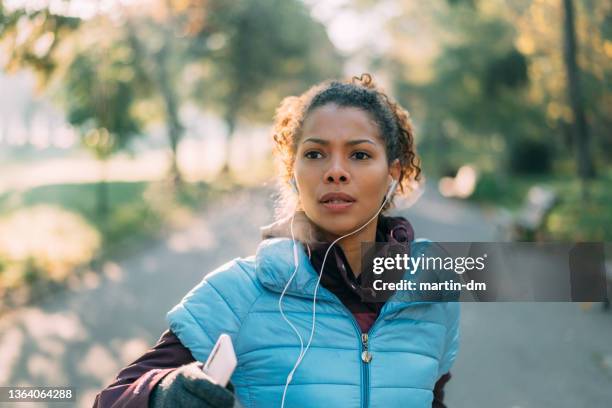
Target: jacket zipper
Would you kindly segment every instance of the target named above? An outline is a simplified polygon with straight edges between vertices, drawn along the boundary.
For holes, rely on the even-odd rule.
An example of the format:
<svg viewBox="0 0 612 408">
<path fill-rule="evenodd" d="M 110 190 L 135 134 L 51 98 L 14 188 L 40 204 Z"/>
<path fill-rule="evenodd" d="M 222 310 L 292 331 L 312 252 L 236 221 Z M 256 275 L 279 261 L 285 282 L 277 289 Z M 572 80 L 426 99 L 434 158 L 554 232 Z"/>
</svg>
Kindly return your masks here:
<svg viewBox="0 0 612 408">
<path fill-rule="evenodd" d="M 363 376 L 362 393 L 362 405 L 365 407 L 369 406 L 369 380 L 370 362 L 372 358 L 370 351 L 368 349 L 368 333 L 361 333 L 362 347 L 362 351 L 361 355 Z"/>
<path fill-rule="evenodd" d="M 367 408 L 369 405 L 370 362 L 373 357 L 368 347 L 370 338 L 373 333 L 375 327 L 382 318 L 385 304 L 368 332 L 363 333 L 356 319 L 352 313 L 333 292 L 329 292 L 332 298 L 331 302 L 340 306 L 348 315 L 355 328 L 359 338 L 359 358 L 361 361 L 361 378 L 361 408 Z M 300 293 L 296 293 L 297 296 L 311 298 Z M 340 266 L 344 268 L 344 264 Z"/>
<path fill-rule="evenodd" d="M 369 350 L 370 338 L 373 333 L 375 327 L 382 317 L 382 310 L 379 316 L 375 321 L 368 332 L 362 332 L 355 317 L 345 305 L 338 300 L 338 304 L 345 310 L 354 326 L 359 338 L 359 358 L 361 362 L 361 374 L 362 378 L 361 385 L 361 408 L 367 408 L 369 405 L 370 361 L 374 358 Z"/>
<path fill-rule="evenodd" d="M 367 408 L 369 405 L 370 362 L 373 357 L 369 350 L 370 338 L 373 334 L 374 330 L 382 319 L 384 310 L 387 305 L 385 304 L 381 310 L 377 318 L 370 328 L 369 332 L 363 333 L 356 319 L 352 313 L 340 300 L 334 293 L 330 292 L 331 298 L 334 300 L 327 300 L 337 305 L 345 311 L 356 330 L 359 342 L 359 358 L 361 362 L 361 381 L 361 408 Z M 297 296 L 313 299 L 311 298 L 298 293 Z M 367 352 L 367 359 L 367 363 L 364 359 L 364 353 Z M 424 302 L 414 302 L 414 304 L 419 304 Z"/>
<path fill-rule="evenodd" d="M 370 362 L 373 357 L 369 350 L 370 338 L 373 334 L 374 330 L 382 319 L 384 310 L 387 305 L 385 304 L 381 310 L 377 318 L 370 328 L 368 332 L 363 333 L 356 319 L 352 313 L 340 300 L 336 295 L 330 292 L 332 298 L 331 302 L 343 309 L 354 326 L 358 336 L 359 344 L 359 358 L 361 362 L 361 375 L 362 379 L 361 384 L 361 408 L 367 408 L 369 405 Z M 367 356 L 367 363 L 364 359 L 364 356 Z"/>
</svg>

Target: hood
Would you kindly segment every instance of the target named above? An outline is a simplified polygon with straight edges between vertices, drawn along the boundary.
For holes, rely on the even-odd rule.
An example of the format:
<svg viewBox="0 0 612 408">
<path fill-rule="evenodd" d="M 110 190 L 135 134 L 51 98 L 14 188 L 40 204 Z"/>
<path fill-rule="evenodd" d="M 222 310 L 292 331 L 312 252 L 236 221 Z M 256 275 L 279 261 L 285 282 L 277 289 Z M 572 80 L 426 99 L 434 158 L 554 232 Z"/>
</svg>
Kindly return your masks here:
<svg viewBox="0 0 612 408">
<path fill-rule="evenodd" d="M 393 217 L 389 216 L 379 215 L 378 219 L 377 238 L 381 231 L 386 241 L 393 239 L 399 242 L 410 242 L 414 240 L 414 231 L 410 222 L 403 217 L 399 216 Z M 306 215 L 304 211 L 296 211 L 293 228 L 296 240 L 309 245 L 323 244 L 327 243 L 323 236 L 322 232 Z M 262 240 L 274 238 L 291 238 L 291 216 L 287 217 L 260 228 Z"/>
<path fill-rule="evenodd" d="M 257 279 L 267 288 L 280 294 L 295 271 L 294 261 L 293 242 L 290 238 L 278 237 L 264 240 L 260 243 L 255 256 Z M 293 278 L 285 293 L 312 299 L 318 278 L 318 275 L 311 264 L 303 244 L 296 240 L 298 260 L 298 271 Z M 334 300 L 334 295 L 319 284 L 317 298 L 321 299 Z"/>
</svg>

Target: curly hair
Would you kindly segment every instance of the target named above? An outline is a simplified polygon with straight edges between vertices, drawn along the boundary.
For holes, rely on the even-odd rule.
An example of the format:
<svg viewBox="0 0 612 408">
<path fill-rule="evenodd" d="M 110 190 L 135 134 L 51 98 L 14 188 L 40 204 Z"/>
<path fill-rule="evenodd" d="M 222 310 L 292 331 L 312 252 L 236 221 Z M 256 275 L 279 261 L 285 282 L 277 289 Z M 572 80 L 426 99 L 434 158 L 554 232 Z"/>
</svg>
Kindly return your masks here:
<svg viewBox="0 0 612 408">
<path fill-rule="evenodd" d="M 280 197 L 276 211 L 276 219 L 286 216 L 294 209 L 297 198 L 291 188 L 290 181 L 293 176 L 293 167 L 304 121 L 312 111 L 325 105 L 334 104 L 340 107 L 352 107 L 361 109 L 371 115 L 378 127 L 385 146 L 387 159 L 389 164 L 398 158 L 401 168 L 399 183 L 399 194 L 406 195 L 413 190 L 412 186 L 415 181 L 420 181 L 421 175 L 420 160 L 416 152 L 413 129 L 410 114 L 378 87 L 374 83 L 370 74 L 365 73 L 360 76 L 345 81 L 329 80 L 314 86 L 301 95 L 285 97 L 277 109 L 273 129 L 273 151 L 279 176 Z M 386 210 L 391 206 L 392 200 L 382 209 Z"/>
</svg>

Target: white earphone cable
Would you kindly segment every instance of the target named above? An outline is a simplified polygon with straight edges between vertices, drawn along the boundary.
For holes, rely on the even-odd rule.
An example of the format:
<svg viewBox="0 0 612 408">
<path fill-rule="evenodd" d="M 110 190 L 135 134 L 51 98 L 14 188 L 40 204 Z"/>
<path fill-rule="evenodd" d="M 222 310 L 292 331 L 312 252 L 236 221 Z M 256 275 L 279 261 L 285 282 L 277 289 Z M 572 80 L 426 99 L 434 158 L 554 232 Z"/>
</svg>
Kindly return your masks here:
<svg viewBox="0 0 612 408">
<path fill-rule="evenodd" d="M 293 368 L 288 375 L 284 389 L 280 408 L 284 408 L 286 393 L 289 385 L 293 378 L 295 372 L 309 348 L 313 338 L 315 330 L 316 314 L 316 298 L 319 286 L 324 269 L 325 263 L 330 250 L 337 242 L 346 237 L 355 234 L 364 228 L 379 215 L 382 209 L 389 199 L 397 186 L 397 181 L 394 180 L 390 186 L 389 190 L 386 195 L 385 199 L 374 216 L 359 228 L 352 232 L 338 238 L 332 242 L 326 251 L 323 260 L 320 273 L 314 290 L 312 312 L 312 323 L 310 337 L 305 349 L 303 346 L 303 340 L 295 326 L 287 319 L 282 311 L 281 301 L 284 294 L 290 283 L 297 272 L 298 268 L 298 257 L 297 248 L 293 228 L 293 222 L 295 215 L 295 211 L 291 221 L 291 233 L 293 245 L 293 249 L 295 269 L 291 277 L 285 287 L 279 299 L 279 309 L 284 318 L 289 324 L 300 339 L 300 353 Z"/>
<path fill-rule="evenodd" d="M 282 299 L 289 285 L 295 276 L 297 272 L 298 268 L 298 256 L 297 247 L 294 234 L 293 226 L 295 215 L 295 211 L 291 220 L 290 228 L 292 237 L 293 245 L 294 264 L 295 266 L 294 271 L 285 287 L 280 295 L 278 304 L 279 306 L 279 310 L 283 318 L 291 327 L 298 337 L 300 342 L 300 355 L 301 357 L 304 349 L 304 345 L 303 340 L 297 329 L 289 320 L 284 313 L 282 309 Z M 294 366 L 294 367 L 287 377 L 286 384 L 284 388 L 281 407 L 284 407 L 284 403 L 287 390 L 288 386 L 292 379 L 293 373 L 298 366 Z"/>
</svg>

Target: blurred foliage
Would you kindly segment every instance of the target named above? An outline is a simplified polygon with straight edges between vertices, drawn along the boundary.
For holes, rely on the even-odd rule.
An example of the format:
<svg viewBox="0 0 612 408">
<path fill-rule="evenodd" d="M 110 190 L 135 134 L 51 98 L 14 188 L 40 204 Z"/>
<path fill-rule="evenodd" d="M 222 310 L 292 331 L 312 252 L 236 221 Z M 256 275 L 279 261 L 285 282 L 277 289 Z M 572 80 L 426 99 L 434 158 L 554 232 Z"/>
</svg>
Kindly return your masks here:
<svg viewBox="0 0 612 408">
<path fill-rule="evenodd" d="M 506 207 L 517 215 L 524 202 L 529 188 L 535 185 L 545 185 L 553 190 L 559 199 L 559 203 L 554 207 L 543 228 L 545 234 L 548 240 L 569 242 L 574 241 L 612 241 L 612 230 L 607 226 L 612 225 L 612 212 L 609 208 L 612 201 L 612 170 L 608 168 L 606 172 L 600 175 L 597 179 L 590 182 L 591 198 L 588 202 L 583 202 L 580 198 L 580 182 L 576 179 L 569 179 L 565 176 L 543 175 L 532 175 L 502 179 L 493 173 L 485 173 L 481 175 L 471 200 L 485 204 Z"/>
<path fill-rule="evenodd" d="M 303 92 L 309 86 L 319 81 L 340 75 L 341 60 L 328 38 L 324 27 L 312 19 L 306 6 L 300 1 L 275 0 L 205 1 L 192 0 L 192 5 L 202 3 L 216 11 L 210 18 L 214 19 L 214 27 L 224 27 L 214 31 L 204 22 L 198 30 L 192 26 L 199 49 L 203 48 L 207 51 L 192 66 L 191 97 L 202 105 L 213 108 L 227 123 L 228 137 L 232 137 L 239 118 L 269 123 L 274 110 L 284 96 Z M 226 151 L 226 163 L 230 155 Z"/>
<path fill-rule="evenodd" d="M 0 256 L 3 260 L 5 267 L 0 276 L 0 296 L 7 289 L 18 287 L 23 283 L 30 284 L 37 280 L 64 281 L 75 268 L 87 262 L 94 256 L 100 245 L 100 234 L 80 215 L 50 204 L 37 204 L 8 212 L 0 218 Z"/>
<path fill-rule="evenodd" d="M 177 160 L 177 150 L 185 129 L 183 108 L 195 106 L 214 111 L 226 121 L 230 138 L 239 120 L 269 121 L 282 97 L 300 92 L 313 83 L 339 74 L 342 62 L 321 24 L 312 19 L 306 6 L 300 0 L 152 0 L 142 4 L 114 8 L 78 18 L 55 14 L 48 2 L 29 3 L 10 10 L 0 3 L 0 64 L 7 73 L 29 68 L 37 74 L 39 88 L 53 94 L 64 108 L 67 120 L 79 130 L 82 144 L 100 161 L 100 183 L 46 186 L 19 193 L 7 193 L 0 197 L 0 212 L 7 215 L 3 225 L 12 228 L 11 235 L 22 232 L 23 253 L 17 257 L 1 251 L 9 246 L 5 241 L 0 246 L 0 299 L 11 288 L 27 283 L 64 280 L 66 275 L 58 272 L 76 268 L 108 254 L 116 256 L 132 247 L 125 242 L 144 243 L 158 234 L 164 225 L 183 225 L 191 219 L 191 211 L 212 198 L 216 191 L 208 186 L 183 183 Z M 151 126 L 165 126 L 172 157 L 169 171 L 171 183 L 127 183 L 105 182 L 106 163 L 112 155 L 128 146 L 135 136 L 145 136 Z M 59 252 L 58 264 L 48 263 L 40 252 L 54 247 L 53 242 L 65 239 L 55 234 L 63 229 L 54 224 L 75 225 L 78 218 L 80 227 L 69 233 L 77 242 L 90 231 L 100 239 L 86 249 L 74 246 L 71 254 L 84 257 L 72 263 L 70 256 Z M 34 241 L 29 229 L 16 224 L 46 214 Z M 68 11 L 79 0 L 66 0 L 61 7 Z"/>
<path fill-rule="evenodd" d="M 389 28 L 394 45 L 390 49 L 386 66 L 393 74 L 397 96 L 412 112 L 420 126 L 421 148 L 424 155 L 431 158 L 429 172 L 437 174 L 449 166 L 456 167 L 463 160 L 477 163 L 481 169 L 511 174 L 516 170 L 510 157 L 525 140 L 528 145 L 541 142 L 549 145 L 553 159 L 564 159 L 573 155 L 573 142 L 571 136 L 573 116 L 569 104 L 563 56 L 563 10 L 561 1 L 547 0 L 452 2 L 440 0 L 416 5 L 410 2 L 401 2 L 401 12 L 390 21 Z M 612 45 L 609 24 L 612 14 L 612 7 L 604 2 L 576 1 L 576 33 L 579 45 L 578 62 L 580 67 L 586 114 L 592 137 L 591 149 L 600 167 L 612 161 L 612 146 L 608 137 L 612 105 L 611 101 Z"/>
<path fill-rule="evenodd" d="M 103 219 L 95 208 L 94 192 L 98 187 L 96 183 L 42 186 L 21 192 L 9 192 L 0 195 L 0 253 L 0 304 L 4 303 L 13 291 L 29 290 L 24 285 L 36 284 L 40 288 L 63 283 L 89 268 L 109 258 L 115 259 L 132 254 L 163 233 L 165 226 L 184 226 L 190 223 L 194 213 L 217 196 L 219 190 L 213 186 L 202 184 L 185 184 L 184 188 L 177 190 L 167 182 L 110 183 L 109 193 L 110 211 Z"/>
<path fill-rule="evenodd" d="M 569 101 L 563 37 L 564 27 L 563 0 L 434 0 L 426 2 L 400 1 L 381 2 L 395 10 L 385 23 L 388 38 L 380 33 L 381 46 L 369 64 L 387 75 L 396 98 L 414 115 L 419 150 L 427 174 L 452 176 L 464 163 L 474 163 L 481 176 L 471 200 L 517 208 L 533 183 L 553 185 L 563 199 L 550 218 L 548 227 L 553 237 L 581 237 L 587 239 L 610 238 L 603 228 L 610 216 L 612 141 L 608 134 L 612 124 L 612 3 L 593 0 L 572 0 L 575 10 L 576 57 L 585 115 L 591 137 L 592 162 L 601 174 L 588 184 L 592 190 L 591 201 L 581 203 L 573 159 L 576 152 L 574 111 Z M 269 121 L 283 96 L 301 93 L 309 85 L 340 74 L 343 61 L 328 38 L 325 28 L 312 18 L 301 0 L 152 0 L 144 7 L 138 3 L 85 19 L 53 14 L 47 8 L 9 10 L 0 2 L 0 64 L 10 72 L 32 67 L 39 75 L 39 85 L 58 95 L 70 121 L 81 129 L 82 143 L 102 162 L 129 144 L 134 136 L 144 136 L 153 125 L 164 125 L 173 159 L 169 170 L 173 181 L 181 181 L 176 151 L 186 128 L 183 107 L 212 110 L 226 122 L 229 138 L 240 121 Z M 185 186 L 187 195 L 179 200 L 180 190 L 164 194 L 143 191 L 146 184 L 105 184 L 74 187 L 58 186 L 61 195 L 54 198 L 38 188 L 24 195 L 26 203 L 54 203 L 83 215 L 102 234 L 104 245 L 132 232 L 145 237 L 160 227 L 158 213 L 165 208 L 174 208 L 172 219 L 181 219 L 182 209 L 198 202 Z M 366 12 L 380 1 L 354 0 L 344 4 Z M 103 204 L 96 207 L 90 200 L 96 193 Z M 192 204 L 176 204 L 184 198 Z"/>
<path fill-rule="evenodd" d="M 98 48 L 90 54 L 84 53 L 77 56 L 72 62 L 68 70 L 65 83 L 67 98 L 67 114 L 69 122 L 82 130 L 84 145 L 93 151 L 98 159 L 106 159 L 114 152 L 126 146 L 131 136 L 138 134 L 140 130 L 139 124 L 131 113 L 131 107 L 135 97 L 133 88 L 130 83 L 133 79 L 129 66 L 109 53 L 100 53 Z M 99 55 L 90 55 L 94 53 Z"/>
<path fill-rule="evenodd" d="M 53 14 L 45 8 L 39 10 L 29 11 L 21 8 L 10 12 L 0 1 L 0 49 L 7 54 L 6 60 L 0 62 L 8 72 L 13 72 L 26 67 L 33 67 L 35 72 L 39 74 L 40 85 L 46 83 L 57 68 L 63 51 L 60 46 L 80 25 L 81 19 Z"/>
<path fill-rule="evenodd" d="M 0 196 L 0 208 L 4 214 L 17 213 L 23 209 L 43 205 L 48 205 L 59 208 L 72 214 L 78 214 L 83 218 L 84 222 L 99 231 L 102 240 L 101 245 L 106 246 L 121 238 L 122 233 L 128 239 L 135 234 L 148 234 L 154 229 L 150 222 L 143 222 L 142 215 L 136 214 L 146 214 L 146 204 L 142 199 L 147 183 L 141 182 L 139 183 L 110 183 L 109 194 L 109 199 L 111 210 L 107 217 L 102 218 L 97 210 L 95 196 L 95 192 L 98 187 L 96 183 L 86 184 L 74 184 L 42 186 L 19 193 L 19 192 L 6 193 Z M 125 216 L 116 216 L 124 208 L 128 208 L 133 214 L 133 221 L 129 221 Z M 141 204 L 140 208 L 136 208 L 135 204 Z"/>
<path fill-rule="evenodd" d="M 566 180 L 550 184 L 557 186 L 557 190 L 561 196 L 561 204 L 554 209 L 549 218 L 546 227 L 552 239 L 560 241 L 603 241 L 608 242 L 612 241 L 612 231 L 609 227 L 612 223 L 612 212 L 609 207 L 612 200 L 612 172 L 608 170 L 607 174 L 602 175 L 592 182 L 590 186 L 591 198 L 588 202 L 583 202 L 580 198 L 580 186 L 576 181 L 568 182 Z"/>
<path fill-rule="evenodd" d="M 8 10 L 0 8 L 0 45 L 10 51 L 4 67 L 15 69 L 29 67 L 41 72 L 41 86 L 51 86 L 54 82 L 60 90 L 71 122 L 82 127 L 85 144 L 92 147 L 98 157 L 102 158 L 123 147 L 130 137 L 142 131 L 141 125 L 161 123 L 166 127 L 173 160 L 169 170 L 175 182 L 181 179 L 176 152 L 185 128 L 181 115 L 181 108 L 190 102 L 213 109 L 223 117 L 227 124 L 230 138 L 239 118 L 268 121 L 282 96 L 303 91 L 306 86 L 340 73 L 341 62 L 322 25 L 312 19 L 306 6 L 300 0 L 244 0 L 228 2 L 221 0 L 160 0 L 147 2 L 145 7 L 137 3 L 85 20 L 54 15 L 47 9 L 34 10 L 27 9 Z M 44 49 L 41 45 L 50 38 L 52 44 Z"/>
<path fill-rule="evenodd" d="M 323 79 L 336 76 L 340 73 L 341 61 L 321 24 L 313 21 L 305 5 L 297 1 L 275 0 L 242 0 L 228 3 L 224 14 L 216 19 L 224 17 L 227 30 L 208 37 L 207 44 L 211 61 L 195 80 L 195 98 L 215 107 L 228 122 L 235 120 L 237 115 L 268 122 L 275 108 L 284 96 L 302 91 L 307 87 Z"/>
<path fill-rule="evenodd" d="M 609 136 L 612 116 L 612 3 L 589 0 L 550 0 L 486 1 L 436 0 L 431 2 L 399 2 L 398 12 L 388 23 L 391 45 L 383 58 L 377 61 L 381 68 L 390 71 L 396 96 L 411 112 L 418 127 L 418 145 L 426 173 L 435 176 L 454 175 L 459 167 L 466 163 L 474 163 L 481 176 L 471 200 L 516 208 L 522 204 L 529 187 L 537 183 L 553 188 L 562 199 L 547 222 L 550 239 L 583 240 L 610 239 L 610 233 L 602 227 L 610 222 L 609 193 L 612 189 L 612 140 Z M 577 124 L 575 98 L 569 90 L 567 42 L 569 25 L 565 17 L 568 4 L 574 8 L 574 30 L 577 46 L 575 56 L 580 82 L 574 82 L 582 94 L 579 108 L 585 112 L 586 129 Z M 590 138 L 589 164 L 598 168 L 599 177 L 582 184 L 582 192 L 576 176 L 584 176 L 575 157 L 584 157 L 575 141 Z"/>
<path fill-rule="evenodd" d="M 523 139 L 515 142 L 511 145 L 509 155 L 509 167 L 511 172 L 516 175 L 531 174 L 548 174 L 552 169 L 552 149 L 545 141 L 536 139 Z"/>
</svg>

